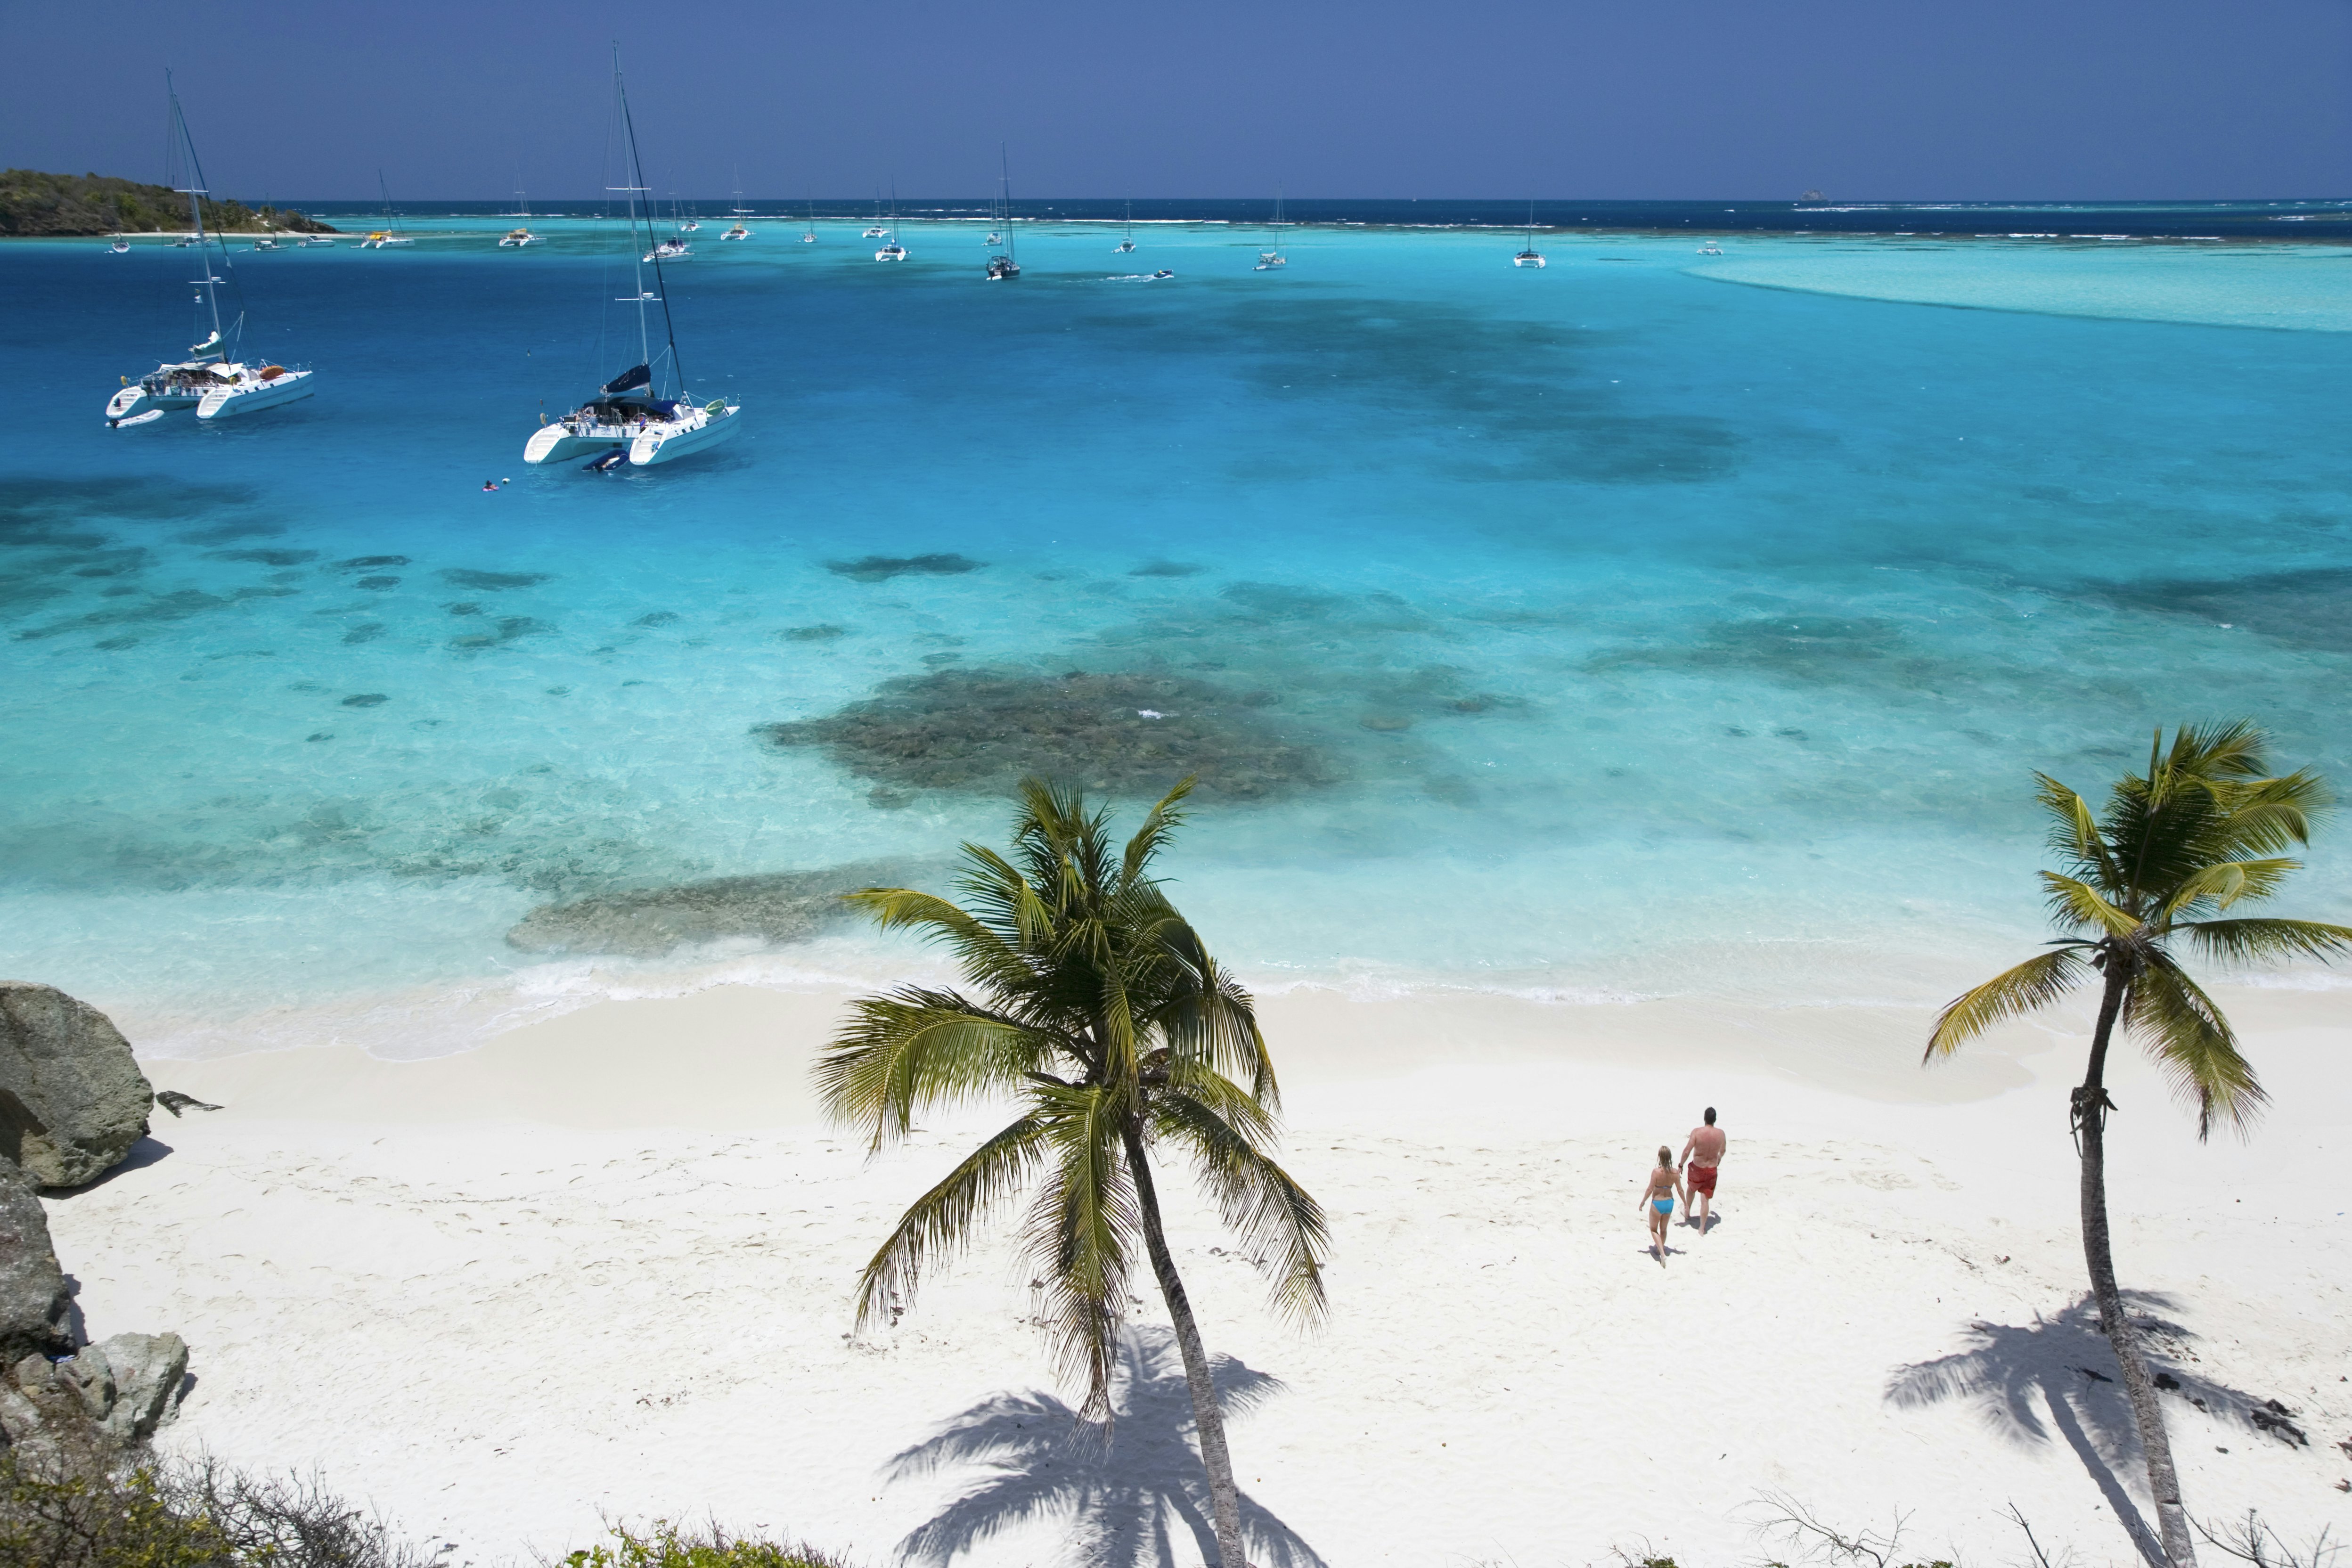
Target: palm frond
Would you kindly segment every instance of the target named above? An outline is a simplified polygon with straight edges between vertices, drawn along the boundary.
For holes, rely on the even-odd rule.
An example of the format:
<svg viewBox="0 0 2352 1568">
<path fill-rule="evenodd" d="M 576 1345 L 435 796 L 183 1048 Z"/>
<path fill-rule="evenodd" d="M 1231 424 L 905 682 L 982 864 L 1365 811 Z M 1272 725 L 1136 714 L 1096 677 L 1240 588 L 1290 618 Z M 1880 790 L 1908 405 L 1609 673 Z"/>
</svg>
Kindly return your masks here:
<svg viewBox="0 0 2352 1568">
<path fill-rule="evenodd" d="M 1044 1069 L 1065 1044 L 1058 1037 L 1020 1020 L 996 1014 L 953 992 L 904 987 L 852 1003 L 849 1020 L 825 1047 L 813 1068 L 823 1109 L 830 1120 L 870 1130 L 871 1146 L 877 1149 L 906 1133 L 918 1111 L 927 1107 L 958 1103 L 1022 1087 L 1030 1074 Z"/>
<path fill-rule="evenodd" d="M 1039 1084 L 1032 1091 L 1033 1115 L 1045 1124 L 1055 1177 L 1039 1194 L 1024 1228 L 1024 1249 L 1041 1263 L 1043 1316 L 1057 1366 L 1065 1376 L 1084 1376 L 1088 1391 L 1084 1409 L 1087 1419 L 1107 1420 L 1120 1326 L 1128 1310 L 1129 1277 L 1140 1226 L 1134 1189 L 1125 1168 L 1121 1106 L 1103 1087 Z"/>
<path fill-rule="evenodd" d="M 1016 1192 L 1031 1176 L 1044 1157 L 1047 1127 L 1036 1117 L 1025 1115 L 993 1136 L 910 1206 L 864 1270 L 857 1295 L 857 1327 L 862 1331 L 877 1317 L 910 1304 L 924 1270 L 966 1248 L 987 1211 Z"/>
<path fill-rule="evenodd" d="M 1955 998 L 1939 1016 L 1926 1050 L 1925 1060 L 1949 1055 L 1964 1044 L 2001 1023 L 2048 1005 L 2094 973 L 2077 945 L 2055 948 L 2001 973 Z"/>
<path fill-rule="evenodd" d="M 2123 1024 L 2164 1071 L 2178 1098 L 2198 1109 L 2200 1140 L 2207 1137 L 2217 1121 L 2244 1132 L 2267 1099 L 2250 1063 L 2239 1052 L 2231 1027 L 2215 1003 L 2165 955 L 2154 952 L 2130 984 L 2122 1016 Z"/>
<path fill-rule="evenodd" d="M 2095 929 L 2109 935 L 2127 937 L 2138 930 L 2143 922 L 2135 914 L 2116 905 L 2084 881 L 2055 872 L 2039 872 L 2053 918 L 2063 928 Z"/>
<path fill-rule="evenodd" d="M 923 932 L 929 940 L 942 942 L 952 950 L 967 975 L 1000 997 L 1021 987 L 1027 969 L 1020 952 L 1007 941 L 1007 933 L 948 900 L 911 889 L 869 888 L 845 895 L 845 900 L 864 910 L 883 931 L 911 929 Z"/>
<path fill-rule="evenodd" d="M 2121 878 L 2087 802 L 2077 793 L 2048 774 L 2036 773 L 2038 802 L 2053 820 L 2050 837 L 2052 848 L 2067 859 L 2080 872 L 2115 890 L 2120 888 Z"/>
<path fill-rule="evenodd" d="M 2275 855 L 2291 847 L 2307 844 L 2313 825 L 2327 814 L 2334 797 L 2323 780 L 2305 769 L 2293 773 L 2250 782 L 2218 784 L 2213 792 L 2225 815 L 2211 837 L 2216 855 Z"/>
<path fill-rule="evenodd" d="M 1172 992 L 1158 1016 L 1161 1031 L 1178 1056 L 1198 1060 L 1216 1071 L 1248 1081 L 1253 1097 L 1269 1110 L 1279 1108 L 1279 1090 L 1271 1058 L 1255 1016 L 1254 999 L 1239 982 L 1222 969 L 1205 950 L 1192 927 L 1181 921 L 1162 933 L 1162 941 L 1181 967 L 1185 984 Z"/>
<path fill-rule="evenodd" d="M 2210 959 L 2239 964 L 2310 958 L 2328 962 L 2352 954 L 2352 928 L 2314 921 L 2272 918 L 2243 918 L 2182 922 L 2177 929 L 2188 933 L 2200 952 Z"/>
<path fill-rule="evenodd" d="M 1118 881 L 1123 888 L 1136 883 L 1186 817 L 1181 805 L 1194 788 L 1195 775 L 1186 775 L 1153 807 L 1126 846 Z"/>
<path fill-rule="evenodd" d="M 2172 889 L 2161 906 L 2160 914 L 2168 920 L 2192 909 L 2201 901 L 2211 903 L 2217 909 L 2225 910 L 2242 900 L 2263 900 L 2273 895 L 2286 875 L 2301 868 L 2301 861 L 2283 858 L 2217 860 L 2191 873 Z"/>
<path fill-rule="evenodd" d="M 1322 1281 L 1323 1260 L 1328 1246 L 1328 1224 L 1319 1205 L 1248 1137 L 1203 1101 L 1185 1093 L 1166 1090 L 1153 1098 L 1154 1130 L 1164 1139 L 1183 1143 L 1192 1154 L 1201 1181 L 1219 1203 L 1223 1222 L 1241 1237 L 1249 1252 L 1272 1258 L 1272 1300 L 1278 1312 L 1306 1325 L 1320 1320 L 1328 1307 Z M 1253 1103 L 1237 1086 L 1226 1084 L 1225 1103 Z"/>
</svg>

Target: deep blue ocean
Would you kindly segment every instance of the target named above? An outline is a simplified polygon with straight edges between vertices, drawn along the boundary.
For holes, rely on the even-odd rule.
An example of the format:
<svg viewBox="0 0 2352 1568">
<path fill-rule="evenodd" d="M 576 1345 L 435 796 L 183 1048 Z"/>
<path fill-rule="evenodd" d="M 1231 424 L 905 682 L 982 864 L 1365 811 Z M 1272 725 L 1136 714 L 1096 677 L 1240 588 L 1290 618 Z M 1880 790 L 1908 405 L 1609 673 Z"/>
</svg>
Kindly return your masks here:
<svg viewBox="0 0 2352 1568">
<path fill-rule="evenodd" d="M 1199 809 L 1165 868 L 1218 952 L 1254 983 L 1488 986 L 1580 1001 L 1694 993 L 1788 1002 L 1931 1001 L 2041 938 L 2032 769 L 2093 789 L 2144 757 L 2154 725 L 2249 714 L 2275 731 L 2281 759 L 2352 779 L 2343 710 L 2352 658 L 2352 246 L 1927 235 L 1746 234 L 1551 231 L 1544 270 L 1513 268 L 1516 233 L 1330 224 L 1289 228 L 1283 271 L 1253 271 L 1263 226 L 1137 219 L 1137 254 L 1113 256 L 1118 226 L 1056 216 L 1019 226 L 1020 281 L 983 283 L 982 225 L 924 215 L 901 222 L 908 262 L 877 266 L 854 221 L 763 218 L 736 245 L 706 203 L 693 258 L 667 273 L 689 390 L 741 401 L 743 433 L 717 452 L 613 477 L 522 465 L 532 429 L 634 361 L 618 224 L 534 219 L 548 245 L 497 250 L 507 219 L 411 214 L 412 248 L 233 254 L 248 355 L 316 366 L 318 396 L 231 426 L 104 427 L 106 397 L 190 342 L 189 253 L 148 242 L 119 258 L 93 240 L 6 243 L 0 340 L 31 397 L 0 474 L 0 971 L 87 994 L 161 1049 L 350 1037 L 394 1055 L 457 1049 L 536 1007 L 709 983 L 902 974 L 910 952 L 827 920 L 831 885 L 886 873 L 937 882 L 960 838 L 1002 839 L 1004 781 L 1024 754 L 1091 756 L 1130 818 L 1142 782 L 1201 765 Z M 2352 837 L 2322 837 L 2289 900 L 2301 913 L 2352 919 Z"/>
</svg>

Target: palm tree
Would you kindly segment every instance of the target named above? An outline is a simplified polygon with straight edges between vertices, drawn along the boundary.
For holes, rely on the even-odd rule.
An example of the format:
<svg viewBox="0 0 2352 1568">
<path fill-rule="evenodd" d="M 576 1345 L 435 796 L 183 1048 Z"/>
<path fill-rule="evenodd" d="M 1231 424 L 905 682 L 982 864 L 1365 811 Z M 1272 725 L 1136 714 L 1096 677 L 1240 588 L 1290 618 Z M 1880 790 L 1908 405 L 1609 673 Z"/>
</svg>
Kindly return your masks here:
<svg viewBox="0 0 2352 1568">
<path fill-rule="evenodd" d="M 917 929 L 952 950 L 973 994 L 907 985 L 858 1002 L 815 1068 L 823 1103 L 834 1120 L 870 1130 L 874 1151 L 905 1135 L 919 1110 L 1001 1095 L 1019 1102 L 1022 1113 L 914 1203 L 864 1270 L 857 1300 L 860 1328 L 910 1299 L 924 1268 L 962 1248 L 985 1215 L 1034 1184 L 1022 1242 L 1044 1281 L 1044 1316 L 1064 1372 L 1086 1378 L 1085 1418 L 1108 1421 L 1128 1283 L 1139 1237 L 1171 1317 L 1184 1368 L 1222 1563 L 1245 1568 L 1240 1508 L 1209 1358 L 1163 1231 L 1150 1152 L 1155 1146 L 1180 1148 L 1249 1250 L 1270 1259 L 1276 1309 L 1307 1322 L 1320 1317 L 1326 1226 L 1319 1205 L 1269 1157 L 1279 1096 L 1250 994 L 1219 967 L 1149 871 L 1181 820 L 1189 777 L 1155 805 L 1119 855 L 1106 832 L 1107 811 L 1087 812 L 1082 795 L 1024 780 L 1010 858 L 967 842 L 959 888 L 970 908 L 908 889 L 871 889 L 849 895 L 886 929 Z"/>
<path fill-rule="evenodd" d="M 2279 853 L 2302 843 L 2330 799 L 2322 781 L 2306 771 L 2270 775 L 2262 731 L 2242 721 L 2221 726 L 2177 728 L 2168 749 L 2157 731 L 2146 775 L 2127 774 L 2112 786 L 2103 814 L 2049 775 L 2037 773 L 2039 801 L 2053 820 L 2049 845 L 2064 869 L 2040 873 L 2054 923 L 2070 933 L 2044 952 L 1961 994 L 1940 1014 L 1926 1052 L 1932 1062 L 2005 1020 L 2045 1006 L 2098 973 L 2103 990 L 2084 1082 L 2071 1093 L 2071 1119 L 2081 1163 L 2081 1219 L 2085 1258 L 2102 1330 L 2115 1351 L 2142 1445 L 2164 1551 L 2175 1568 L 2193 1568 L 2194 1550 L 2156 1391 L 2115 1277 L 2105 1203 L 2103 1135 L 2113 1103 L 2103 1082 L 2112 1035 L 2120 1022 L 2198 1111 L 2200 1140 L 2219 1123 L 2246 1132 L 2266 1097 L 2221 1009 L 2179 965 L 2178 947 L 2228 964 L 2352 953 L 2352 928 L 2278 918 L 2219 918 L 2238 903 L 2269 898 L 2301 863 Z"/>
</svg>

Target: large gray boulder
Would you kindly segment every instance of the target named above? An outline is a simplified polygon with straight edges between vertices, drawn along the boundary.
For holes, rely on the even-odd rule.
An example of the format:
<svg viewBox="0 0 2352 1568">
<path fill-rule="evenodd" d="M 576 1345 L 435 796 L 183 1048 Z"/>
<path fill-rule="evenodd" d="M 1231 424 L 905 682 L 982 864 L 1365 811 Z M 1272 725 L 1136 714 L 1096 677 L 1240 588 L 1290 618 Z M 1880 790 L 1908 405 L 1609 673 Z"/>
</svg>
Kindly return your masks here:
<svg viewBox="0 0 2352 1568">
<path fill-rule="evenodd" d="M 67 1354 L 72 1348 L 69 1322 L 69 1291 L 53 1248 L 44 1209 L 30 1179 L 13 1164 L 0 1160 L 0 1363 L 12 1365 L 29 1354 Z"/>
<path fill-rule="evenodd" d="M 121 1161 L 147 1131 L 152 1088 L 138 1068 L 130 1045 L 103 1014 L 51 986 L 27 982 L 0 982 L 0 1160 L 13 1161 L 41 1185 L 68 1187 L 89 1183 Z"/>
<path fill-rule="evenodd" d="M 168 1332 L 158 1336 L 126 1332 L 85 1347 L 72 1360 L 57 1364 L 55 1375 L 76 1391 L 88 1415 L 121 1442 L 142 1442 L 152 1436 L 158 1425 L 176 1415 L 189 1359 L 189 1349 L 179 1334 Z"/>
</svg>

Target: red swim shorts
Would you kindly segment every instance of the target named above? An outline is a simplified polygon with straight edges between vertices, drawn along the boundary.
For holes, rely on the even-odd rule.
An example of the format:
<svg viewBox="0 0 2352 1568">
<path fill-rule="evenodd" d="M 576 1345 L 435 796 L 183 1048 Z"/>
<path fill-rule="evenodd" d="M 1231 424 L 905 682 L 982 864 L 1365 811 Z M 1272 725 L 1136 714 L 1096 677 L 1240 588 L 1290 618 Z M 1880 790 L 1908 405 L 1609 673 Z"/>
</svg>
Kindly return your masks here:
<svg viewBox="0 0 2352 1568">
<path fill-rule="evenodd" d="M 1714 1195 L 1719 1167 L 1711 1165 L 1700 1165 L 1694 1163 L 1687 1168 L 1686 1175 L 1689 1191 L 1695 1194 Z"/>
</svg>

